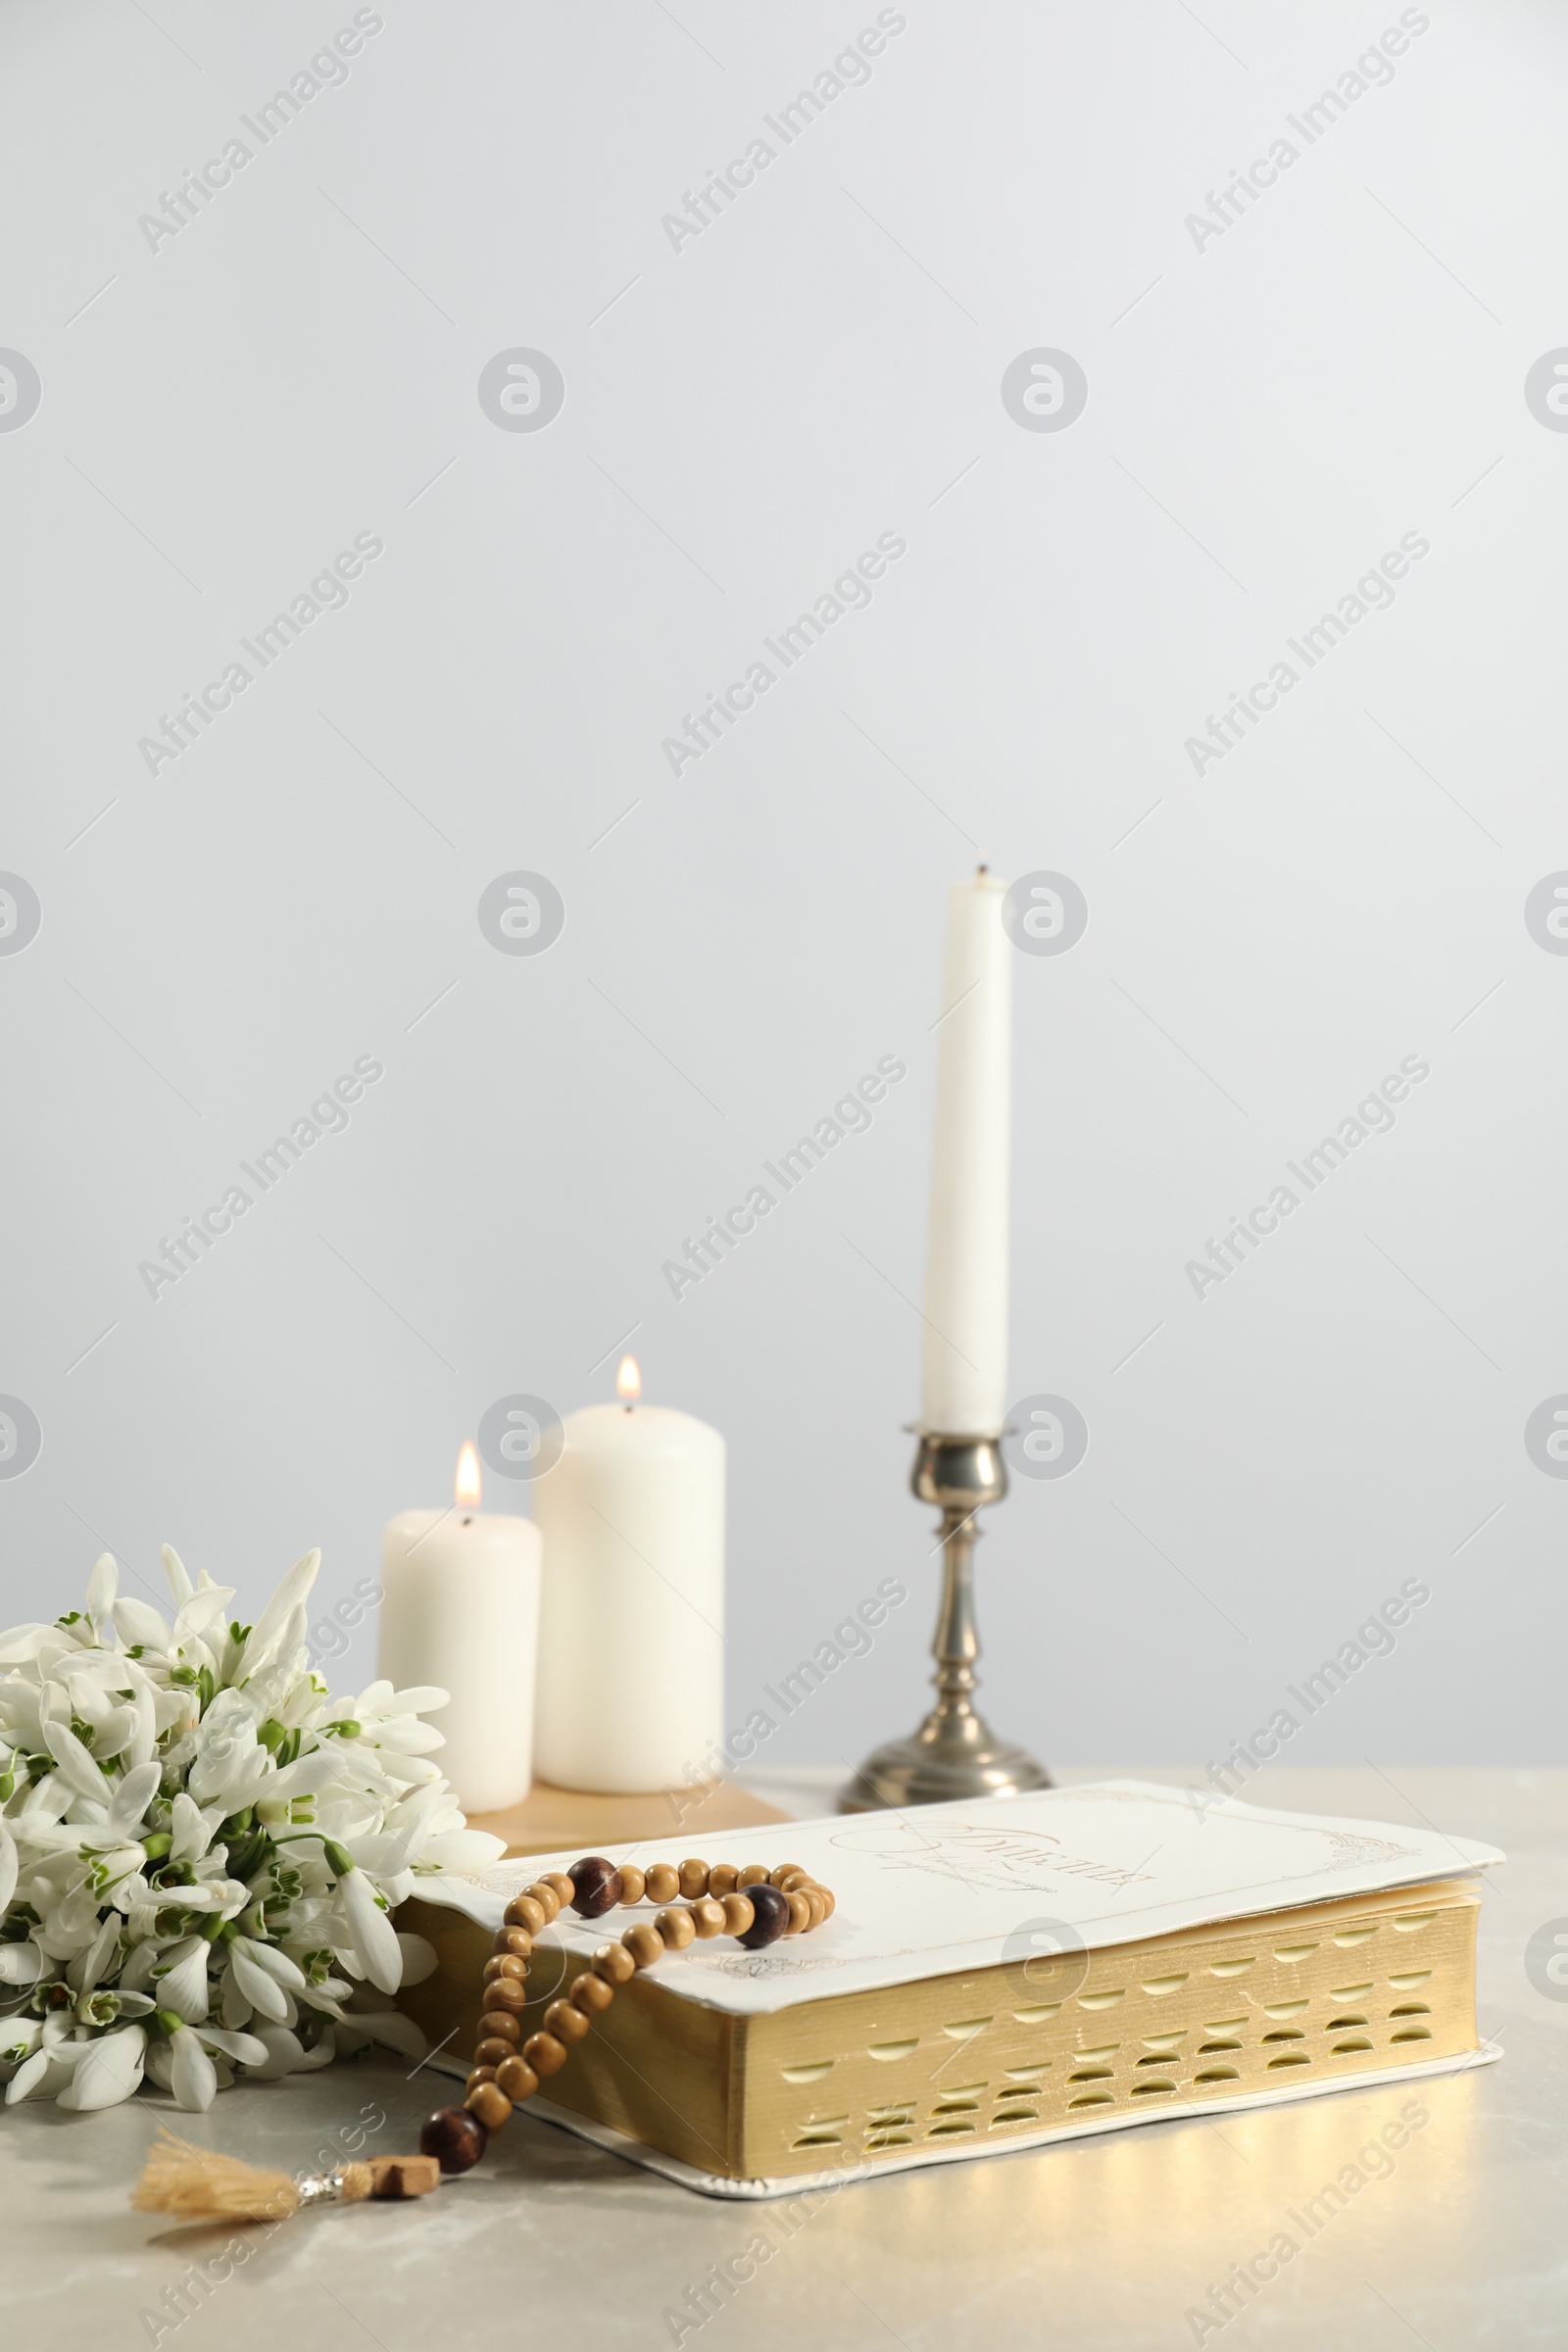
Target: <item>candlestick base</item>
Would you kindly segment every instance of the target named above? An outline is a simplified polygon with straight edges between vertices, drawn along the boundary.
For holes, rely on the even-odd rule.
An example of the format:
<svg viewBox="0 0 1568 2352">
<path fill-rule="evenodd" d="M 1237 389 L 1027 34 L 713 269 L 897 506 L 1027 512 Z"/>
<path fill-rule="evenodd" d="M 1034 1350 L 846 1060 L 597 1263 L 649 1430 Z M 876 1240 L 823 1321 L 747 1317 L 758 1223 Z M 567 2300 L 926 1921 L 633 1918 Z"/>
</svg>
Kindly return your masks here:
<svg viewBox="0 0 1568 2352">
<path fill-rule="evenodd" d="M 921 1431 L 909 1482 L 916 1496 L 942 1509 L 943 1593 L 933 1644 L 937 1703 L 913 1735 L 879 1746 L 838 1794 L 838 1811 L 851 1812 L 976 1798 L 1051 1787 L 1046 1769 L 1022 1747 L 998 1740 L 973 1705 L 979 1642 L 974 1614 L 972 1574 L 977 1511 L 1006 1495 L 1007 1477 L 999 1438 L 956 1436 Z"/>
</svg>

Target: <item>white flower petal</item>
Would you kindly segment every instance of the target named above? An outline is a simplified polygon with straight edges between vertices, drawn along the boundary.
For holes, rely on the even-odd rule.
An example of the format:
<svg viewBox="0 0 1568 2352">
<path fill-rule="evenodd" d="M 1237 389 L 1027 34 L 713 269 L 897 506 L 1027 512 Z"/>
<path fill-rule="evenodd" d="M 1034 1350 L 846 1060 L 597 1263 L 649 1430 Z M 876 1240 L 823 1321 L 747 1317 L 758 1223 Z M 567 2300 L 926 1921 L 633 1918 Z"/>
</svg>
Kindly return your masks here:
<svg viewBox="0 0 1568 2352">
<path fill-rule="evenodd" d="M 428 2046 L 425 2035 L 413 2019 L 396 2010 L 367 2012 L 354 2012 L 337 2022 L 332 2031 L 340 2050 L 352 2050 L 372 2042 L 414 2058 L 422 2057 Z"/>
<path fill-rule="evenodd" d="M 208 2017 L 210 2004 L 208 1962 L 212 1947 L 204 1938 L 191 1936 L 170 1949 L 176 1956 L 169 1972 L 157 1980 L 158 2004 L 179 2015 L 187 2025 L 203 2025 Z"/>
<path fill-rule="evenodd" d="M 332 2063 L 337 2053 L 334 2025 L 324 2028 L 314 2045 L 305 2049 L 294 2071 L 314 2071 Z"/>
<path fill-rule="evenodd" d="M 156 1747 L 157 1725 L 156 1699 L 152 1686 L 145 1677 L 138 1677 L 132 1700 L 135 1721 L 133 1733 L 121 1751 L 122 1759 L 127 1767 L 134 1767 L 152 1759 Z"/>
<path fill-rule="evenodd" d="M 147 1808 L 157 1793 L 161 1783 L 162 1767 L 156 1760 L 150 1760 L 132 1768 L 114 1786 L 106 1826 L 109 1836 L 120 1838 L 131 1836 L 140 1830 Z"/>
<path fill-rule="evenodd" d="M 486 1871 L 506 1850 L 505 1840 L 491 1834 L 463 1828 L 429 1838 L 422 1846 L 417 1867 L 421 1872 L 433 1869 L 468 1873 Z"/>
<path fill-rule="evenodd" d="M 99 1642 L 103 1642 L 113 1627 L 112 1610 L 118 1588 L 118 1570 L 113 1554 L 106 1551 L 99 1558 L 94 1567 L 88 1586 L 85 1604 L 85 1613 Z"/>
<path fill-rule="evenodd" d="M 396 1990 L 401 1979 L 402 1957 L 396 1934 L 388 1914 L 377 1905 L 371 1882 L 357 1867 L 338 1881 L 338 1897 L 354 1949 L 370 1981 L 386 1993 Z"/>
<path fill-rule="evenodd" d="M 29 1941 L 0 1945 L 0 1984 L 26 1985 L 36 1983 L 42 1974 L 43 1955 L 37 1942 Z"/>
<path fill-rule="evenodd" d="M 45 2096 L 43 2087 L 52 2066 L 52 2049 L 48 2044 L 35 2050 L 22 2065 L 7 2086 L 6 2104 L 18 2104 L 36 2091 Z"/>
<path fill-rule="evenodd" d="M 171 1823 L 172 1842 L 170 1853 L 171 1862 L 195 1861 L 206 1853 L 222 1816 L 216 1813 L 208 1816 L 185 1790 L 181 1789 L 173 1798 Z"/>
<path fill-rule="evenodd" d="M 136 1738 L 139 1726 L 138 1710 L 133 1703 L 125 1703 L 113 1708 L 96 1732 L 93 1752 L 99 1760 L 111 1760 L 122 1757 L 129 1743 Z"/>
<path fill-rule="evenodd" d="M 223 2052 L 224 2058 L 237 2058 L 241 2065 L 260 2065 L 267 2045 L 260 2034 L 224 2034 L 212 2025 L 201 2025 L 200 2035 L 208 2048 Z M 268 2033 L 275 2033 L 275 2029 L 268 2025 Z"/>
<path fill-rule="evenodd" d="M 41 2036 L 41 2020 L 13 2018 L 0 2027 L 0 2062 L 20 2065 L 36 2050 Z"/>
<path fill-rule="evenodd" d="M 51 1624 L 28 1623 L 17 1626 L 0 1635 L 0 1668 L 34 1663 L 43 1644 L 57 1638 L 59 1629 Z"/>
<path fill-rule="evenodd" d="M 79 1993 L 87 1993 L 93 1990 L 116 1949 L 122 1922 L 119 1914 L 112 1911 L 101 1924 L 91 1942 L 73 1964 L 69 1974 L 69 1981 Z"/>
<path fill-rule="evenodd" d="M 0 1821 L 0 1918 L 4 1917 L 8 1910 L 15 1890 L 19 1865 L 18 1848 L 11 1830 Z"/>
<path fill-rule="evenodd" d="M 272 1977 L 279 1985 L 296 1993 L 305 1988 L 307 1981 L 298 1964 L 287 1954 L 277 1947 L 253 1938 L 234 1938 L 235 1945 L 244 1940 L 247 1957 Z"/>
<path fill-rule="evenodd" d="M 120 2103 L 133 2093 L 142 2079 L 146 2038 L 143 2027 L 133 2024 L 88 2043 L 69 2084 L 58 2095 L 60 2104 L 75 2111 L 88 2111 Z"/>
<path fill-rule="evenodd" d="M 205 1650 L 205 1639 L 211 1629 L 223 1627 L 225 1605 L 233 1596 L 232 1589 L 211 1586 L 198 1591 L 181 1606 L 172 1631 L 173 1648 L 186 1651 L 194 1659 L 197 1652 Z M 220 1632 L 218 1645 L 223 1645 Z"/>
<path fill-rule="evenodd" d="M 149 1935 L 136 1941 L 122 1971 L 117 1988 L 122 1992 L 130 1991 L 143 1992 L 153 1984 L 153 1970 L 173 1952 L 183 1950 L 183 1941 L 176 1945 Z"/>
<path fill-rule="evenodd" d="M 275 2022 L 283 2022 L 286 2011 L 286 2000 L 281 1986 L 253 1956 L 255 1948 L 245 1937 L 234 1937 L 228 1945 L 228 1964 L 239 1991 L 257 2013 Z"/>
<path fill-rule="evenodd" d="M 162 1548 L 161 1557 L 175 1604 L 178 1609 L 190 1598 L 193 1590 L 190 1579 L 179 1556 L 167 1543 Z"/>
<path fill-rule="evenodd" d="M 378 1880 L 396 1877 L 409 1869 L 416 1841 L 416 1832 L 383 1832 L 348 1838 L 343 1841 L 358 1866 Z"/>
<path fill-rule="evenodd" d="M 421 1983 L 433 1973 L 438 1965 L 438 1955 L 434 1946 L 424 1937 L 409 1932 L 398 1932 L 397 1938 L 403 1957 L 401 1984 L 407 1986 Z"/>
<path fill-rule="evenodd" d="M 306 2055 L 298 2036 L 285 2026 L 270 2023 L 259 2027 L 256 2037 L 265 2045 L 267 2053 L 266 2062 L 249 2068 L 251 2080 L 271 2081 L 278 2080 L 300 2068 Z"/>
<path fill-rule="evenodd" d="M 108 1793 L 104 1777 L 87 1749 L 67 1724 L 50 1717 L 42 1725 L 45 1742 L 59 1765 L 62 1775 L 76 1793 L 95 1803 L 103 1804 Z"/>
<path fill-rule="evenodd" d="M 317 1576 L 320 1560 L 320 1549 L 313 1549 L 298 1560 L 282 1579 L 246 1641 L 240 1671 L 248 1675 L 270 1663 L 279 1650 L 295 1609 L 303 1603 Z"/>
<path fill-rule="evenodd" d="M 192 2028 L 184 2025 L 171 2036 L 171 2087 L 177 2105 L 188 2111 L 200 2112 L 210 2108 L 218 2087 L 217 2074 L 212 2060 Z"/>
<path fill-rule="evenodd" d="M 169 1625 L 158 1611 L 138 1598 L 125 1596 L 115 1600 L 113 1613 L 117 1633 L 127 1647 L 135 1644 L 161 1652 L 167 1652 L 172 1644 Z"/>
<path fill-rule="evenodd" d="M 230 2030 L 241 2030 L 250 2025 L 254 2014 L 252 2006 L 240 1987 L 236 1974 L 231 1967 L 225 1969 L 221 1982 L 220 2014 L 223 2026 Z"/>
<path fill-rule="evenodd" d="M 67 1672 L 64 1685 L 72 1713 L 85 1720 L 95 1730 L 109 1718 L 112 1711 L 112 1699 L 95 1678 L 85 1673 Z"/>
</svg>

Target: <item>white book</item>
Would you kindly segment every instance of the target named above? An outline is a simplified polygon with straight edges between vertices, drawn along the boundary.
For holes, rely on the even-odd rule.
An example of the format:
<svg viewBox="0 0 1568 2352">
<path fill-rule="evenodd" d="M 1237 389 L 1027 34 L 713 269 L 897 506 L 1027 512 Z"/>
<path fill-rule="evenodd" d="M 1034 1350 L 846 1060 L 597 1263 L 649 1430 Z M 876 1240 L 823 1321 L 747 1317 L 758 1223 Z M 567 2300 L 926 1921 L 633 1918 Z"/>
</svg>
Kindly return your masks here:
<svg viewBox="0 0 1568 2352">
<path fill-rule="evenodd" d="M 873 2167 L 942 2161 L 1175 2114 L 1207 2112 L 1478 2063 L 1473 2015 L 1474 1878 L 1499 1850 L 1432 1830 L 1275 1811 L 1132 1780 L 1022 1795 L 723 1833 L 701 1841 L 706 1862 L 798 1863 L 834 1890 L 838 1908 L 823 1928 L 752 1953 L 723 1937 L 671 1954 L 616 2003 L 533 2107 L 692 2185 L 726 2194 L 774 2194 Z M 405 1997 L 427 2031 L 475 2005 L 484 1953 L 513 1893 L 577 1855 L 512 1858 L 440 1896 L 472 1923 L 466 1939 L 442 1933 L 433 1903 L 417 1922 L 443 1952 L 439 1975 Z M 672 1999 L 710 2016 L 681 2036 L 690 2069 L 695 2045 L 744 2082 L 697 2148 L 630 2090 L 630 2034 L 642 2071 L 659 2060 L 661 2004 Z M 535 1952 L 542 2000 L 638 1914 L 619 1910 L 589 1924 L 563 1913 Z M 681 1861 L 693 1842 L 678 1836 L 610 1856 L 616 1862 Z M 977 2020 L 959 2070 L 972 2104 L 951 2105 L 955 2034 Z M 1399 1889 L 1427 1890 L 1401 1911 Z"/>
</svg>

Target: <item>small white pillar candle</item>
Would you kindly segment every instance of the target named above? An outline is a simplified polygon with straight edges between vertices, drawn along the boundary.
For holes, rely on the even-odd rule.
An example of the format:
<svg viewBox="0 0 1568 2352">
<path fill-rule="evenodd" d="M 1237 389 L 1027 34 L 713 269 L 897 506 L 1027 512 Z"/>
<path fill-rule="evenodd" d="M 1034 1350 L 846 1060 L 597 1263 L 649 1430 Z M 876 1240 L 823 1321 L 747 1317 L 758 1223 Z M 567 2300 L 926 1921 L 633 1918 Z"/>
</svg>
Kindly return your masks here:
<svg viewBox="0 0 1568 2352">
<path fill-rule="evenodd" d="M 683 1411 L 636 1403 L 641 1380 L 629 1356 L 617 1381 L 622 1402 L 589 1405 L 564 1420 L 564 1446 L 555 1467 L 534 1485 L 534 1506 L 544 1545 L 536 1747 L 536 1770 L 551 1784 L 581 1790 L 644 1792 L 690 1785 L 722 1736 L 722 1693 L 725 1448 L 719 1433 Z"/>
<path fill-rule="evenodd" d="M 983 870 L 951 890 L 939 1037 L 935 1135 L 925 1292 L 921 1426 L 929 1432 L 956 1436 L 993 1436 L 1001 1430 L 1006 1406 L 1010 1095 L 1010 1005 L 1012 950 L 1001 917 L 1005 886 Z"/>
<path fill-rule="evenodd" d="M 391 1519 L 384 1530 L 377 1672 L 398 1688 L 431 1685 L 447 1689 L 450 1702 L 434 1720 L 446 1742 L 431 1758 L 449 1780 L 465 1813 L 485 1813 L 519 1803 L 530 1791 L 541 1548 L 538 1529 L 522 1517 L 481 1513 L 478 1460 L 472 1445 L 465 1445 L 460 1458 L 456 1506 L 450 1510 L 408 1510 Z"/>
</svg>

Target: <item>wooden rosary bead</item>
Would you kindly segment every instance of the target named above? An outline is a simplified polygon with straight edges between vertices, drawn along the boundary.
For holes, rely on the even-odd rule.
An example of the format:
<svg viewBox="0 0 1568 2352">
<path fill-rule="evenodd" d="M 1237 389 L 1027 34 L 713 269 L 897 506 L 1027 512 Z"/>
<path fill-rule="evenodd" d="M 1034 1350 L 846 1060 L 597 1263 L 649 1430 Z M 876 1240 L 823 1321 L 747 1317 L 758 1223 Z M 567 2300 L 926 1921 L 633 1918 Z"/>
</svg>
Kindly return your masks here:
<svg viewBox="0 0 1568 2352">
<path fill-rule="evenodd" d="M 654 1924 L 666 1949 L 678 1951 L 684 1949 L 696 1938 L 696 1929 L 690 1910 L 682 1906 L 662 1909 L 658 1914 Z"/>
<path fill-rule="evenodd" d="M 636 1963 L 631 1954 L 621 1942 L 611 1942 L 598 1947 L 589 1963 L 593 1973 L 612 1987 L 626 1984 L 636 1972 Z"/>
<path fill-rule="evenodd" d="M 495 2080 L 506 2096 L 514 2104 L 520 2103 L 533 2095 L 538 2090 L 539 2079 L 531 2066 L 522 2056 L 514 2054 L 503 2063 L 496 2073 Z"/>
<path fill-rule="evenodd" d="M 460 2174 L 477 2163 L 485 2152 L 488 2134 L 483 2125 L 473 2113 L 462 2107 L 450 2107 L 434 2112 L 425 2119 L 420 2132 L 420 2152 L 437 2160 L 443 2174 Z"/>
<path fill-rule="evenodd" d="M 565 2045 L 551 2033 L 540 2032 L 533 2034 L 522 2047 L 521 2056 L 539 2079 L 554 2075 L 565 2064 L 567 2053 Z"/>
<path fill-rule="evenodd" d="M 597 1918 L 617 1904 L 622 1898 L 623 1886 L 622 1875 L 605 1856 L 590 1855 L 580 1860 L 571 1868 L 570 1881 L 573 1891 L 568 1900 L 582 1918 Z"/>
<path fill-rule="evenodd" d="M 665 1949 L 662 1938 L 655 1925 L 641 1923 L 625 1931 L 620 1940 L 639 1970 L 650 1967 L 662 1957 Z"/>
<path fill-rule="evenodd" d="M 557 1999 L 551 2003 L 544 2013 L 543 2030 L 564 2044 L 574 2044 L 585 2037 L 589 2030 L 589 2018 L 568 1999 Z"/>
<path fill-rule="evenodd" d="M 733 1936 L 742 1937 L 754 1925 L 755 1913 L 753 1903 L 749 1895 L 734 1890 L 722 1898 L 725 1921 L 725 1932 Z"/>
<path fill-rule="evenodd" d="M 588 1855 L 568 1873 L 547 1873 L 509 1902 L 483 1970 L 483 2009 L 463 2107 L 437 2111 L 421 2127 L 420 2149 L 449 2173 L 465 2171 L 483 2155 L 489 2136 L 566 2061 L 570 2051 L 612 2004 L 615 1990 L 669 1952 L 684 1950 L 696 1940 L 728 1933 L 750 1951 L 816 1927 L 834 1914 L 836 1899 L 798 1863 L 707 1866 L 699 1858 L 617 1867 L 605 1856 Z M 630 1926 L 618 1939 L 601 1945 L 565 1994 L 548 2002 L 540 2029 L 521 2043 L 520 2017 L 530 2004 L 526 1982 L 536 1935 L 568 1907 L 585 1919 L 645 1899 L 661 1906 L 654 1919 Z"/>
<path fill-rule="evenodd" d="M 487 2037 L 504 2039 L 510 2044 L 515 2044 L 519 2037 L 519 2030 L 515 2015 L 505 2009 L 487 2009 L 479 2018 L 477 2032 L 481 2039 Z"/>
<path fill-rule="evenodd" d="M 512 2113 L 512 2102 L 494 2081 L 478 2084 L 468 2095 L 465 2103 L 468 2112 L 475 2117 L 487 2132 L 494 2132 L 504 2126 Z"/>
<path fill-rule="evenodd" d="M 752 1886 L 748 1892 L 754 1911 L 753 1925 L 738 1938 L 745 1948 L 755 1950 L 773 1942 L 785 1933 L 789 1918 L 788 1898 L 765 1882 Z"/>
</svg>

